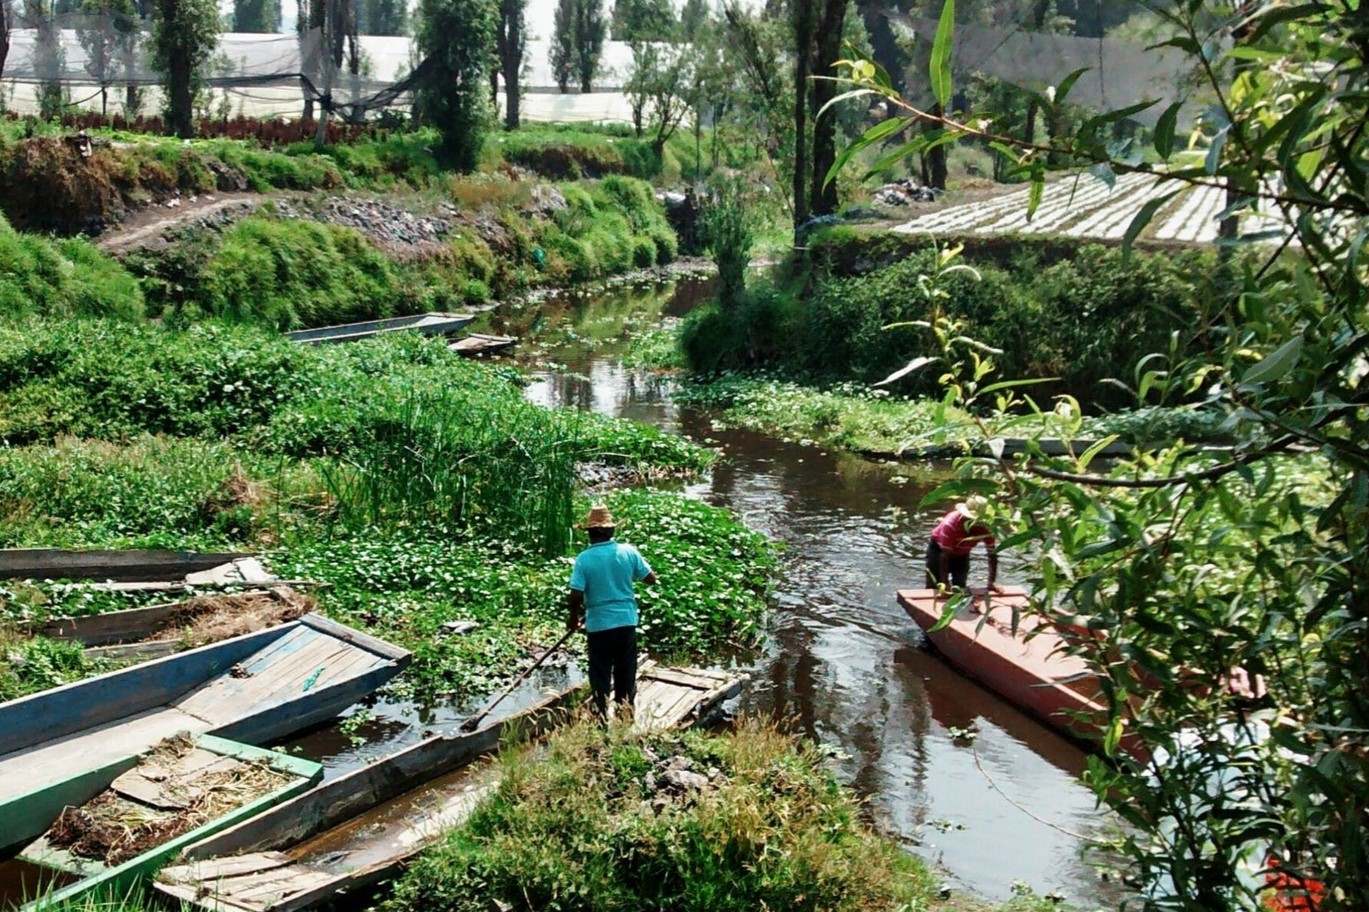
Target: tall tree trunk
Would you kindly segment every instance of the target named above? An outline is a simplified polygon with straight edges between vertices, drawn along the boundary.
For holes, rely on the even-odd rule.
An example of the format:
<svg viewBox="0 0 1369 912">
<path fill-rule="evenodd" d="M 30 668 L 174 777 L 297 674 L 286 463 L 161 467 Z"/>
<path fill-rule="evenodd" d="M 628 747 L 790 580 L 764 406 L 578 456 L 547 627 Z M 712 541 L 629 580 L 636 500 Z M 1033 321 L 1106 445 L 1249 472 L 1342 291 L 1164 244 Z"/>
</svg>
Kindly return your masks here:
<svg viewBox="0 0 1369 912">
<path fill-rule="evenodd" d="M 945 190 L 948 173 L 947 154 L 947 145 L 943 144 L 929 150 L 926 157 L 930 186 L 936 189 Z M 942 105 L 938 103 L 932 106 L 931 113 L 939 118 L 945 114 Z M 926 128 L 930 130 L 939 129 L 935 125 L 928 124 Z"/>
<path fill-rule="evenodd" d="M 9 6 L 9 0 L 0 0 L 0 75 L 3 75 L 10 45 L 11 25 Z"/>
<path fill-rule="evenodd" d="M 500 31 L 500 60 L 505 90 L 505 128 L 509 130 L 518 129 L 521 123 L 521 73 L 525 45 L 523 31 L 523 0 L 501 0 L 504 24 Z"/>
<path fill-rule="evenodd" d="M 828 183 L 825 179 L 836 158 L 835 139 L 836 123 L 834 110 L 815 116 L 812 155 L 812 178 L 810 196 L 811 212 L 816 215 L 832 214 L 837 210 L 838 198 L 836 181 Z M 845 13 L 847 6 L 846 0 L 824 0 L 822 16 L 816 34 L 814 76 L 833 76 L 835 64 L 841 57 Z M 827 79 L 817 79 L 813 85 L 813 105 L 816 113 L 836 95 L 837 84 Z"/>
<path fill-rule="evenodd" d="M 808 178 L 807 137 L 807 111 L 813 30 L 813 0 L 794 0 L 795 73 L 794 130 L 793 219 L 796 245 L 800 241 L 799 229 L 807 221 L 808 213 L 806 190 Z"/>
</svg>

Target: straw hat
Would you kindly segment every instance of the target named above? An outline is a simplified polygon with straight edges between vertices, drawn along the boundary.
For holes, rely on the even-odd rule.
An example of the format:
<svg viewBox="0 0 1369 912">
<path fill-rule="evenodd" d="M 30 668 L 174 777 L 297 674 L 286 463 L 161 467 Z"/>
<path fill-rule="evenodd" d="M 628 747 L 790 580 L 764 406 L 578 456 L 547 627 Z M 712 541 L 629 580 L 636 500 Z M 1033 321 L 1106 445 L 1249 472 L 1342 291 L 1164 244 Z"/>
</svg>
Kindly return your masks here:
<svg viewBox="0 0 1369 912">
<path fill-rule="evenodd" d="M 607 506 L 601 503 L 593 505 L 583 521 L 582 526 L 587 529 L 604 528 L 614 528 L 616 524 L 614 519 Z"/>
<path fill-rule="evenodd" d="M 987 498 L 981 495 L 972 495 L 963 502 L 957 504 L 954 510 L 967 519 L 974 520 L 982 518 L 989 505 Z"/>
</svg>

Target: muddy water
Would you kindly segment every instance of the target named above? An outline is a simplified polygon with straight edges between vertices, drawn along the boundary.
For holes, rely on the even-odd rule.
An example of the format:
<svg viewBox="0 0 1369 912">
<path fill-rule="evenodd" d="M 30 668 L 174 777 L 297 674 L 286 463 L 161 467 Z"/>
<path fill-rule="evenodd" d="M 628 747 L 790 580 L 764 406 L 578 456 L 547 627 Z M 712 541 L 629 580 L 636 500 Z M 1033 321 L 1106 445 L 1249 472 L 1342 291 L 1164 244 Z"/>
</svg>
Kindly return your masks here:
<svg viewBox="0 0 1369 912">
<path fill-rule="evenodd" d="M 627 337 L 652 320 L 683 313 L 709 291 L 696 279 L 653 290 L 620 290 L 597 300 L 575 299 L 546 302 L 535 320 L 513 313 L 500 327 L 526 336 L 521 358 L 534 372 L 529 398 L 548 407 L 577 408 L 646 422 L 720 447 L 723 457 L 708 479 L 689 488 L 689 494 L 736 511 L 749 524 L 786 544 L 774 616 L 760 655 L 748 659 L 753 680 L 738 709 L 764 715 L 832 749 L 837 771 L 867 802 L 873 819 L 917 853 L 942 865 L 953 885 L 993 899 L 1007 898 L 1018 881 L 1043 892 L 1060 891 L 1076 903 L 1098 904 L 1108 890 L 1081 858 L 1079 834 L 1097 833 L 1107 820 L 1078 778 L 1085 765 L 1084 752 L 951 669 L 925 648 L 922 634 L 895 603 L 895 590 L 920 584 L 920 555 L 936 515 L 915 507 L 943 467 L 883 465 L 753 433 L 716 427 L 709 415 L 676 406 L 670 399 L 671 380 L 621 365 Z M 973 745 L 954 742 L 952 731 L 976 726 Z M 1005 581 L 1014 582 L 1014 567 L 1004 566 Z"/>
</svg>

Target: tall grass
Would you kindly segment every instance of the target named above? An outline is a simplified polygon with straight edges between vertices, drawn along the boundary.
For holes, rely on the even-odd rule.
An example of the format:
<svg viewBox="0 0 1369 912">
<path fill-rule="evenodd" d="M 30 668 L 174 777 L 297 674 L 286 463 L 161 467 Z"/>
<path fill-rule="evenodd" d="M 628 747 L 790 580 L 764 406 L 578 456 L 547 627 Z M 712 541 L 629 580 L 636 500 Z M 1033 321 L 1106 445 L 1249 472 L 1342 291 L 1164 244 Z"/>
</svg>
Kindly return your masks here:
<svg viewBox="0 0 1369 912">
<path fill-rule="evenodd" d="M 511 409 L 480 414 L 471 408 L 463 391 L 451 387 L 410 392 L 384 420 L 377 421 L 344 459 L 321 469 L 327 489 L 336 502 L 338 519 L 351 530 L 398 521 L 427 522 L 452 527 L 487 526 L 550 557 L 564 554 L 568 548 L 576 464 L 581 450 L 578 420 L 568 423 L 531 409 Z"/>
</svg>

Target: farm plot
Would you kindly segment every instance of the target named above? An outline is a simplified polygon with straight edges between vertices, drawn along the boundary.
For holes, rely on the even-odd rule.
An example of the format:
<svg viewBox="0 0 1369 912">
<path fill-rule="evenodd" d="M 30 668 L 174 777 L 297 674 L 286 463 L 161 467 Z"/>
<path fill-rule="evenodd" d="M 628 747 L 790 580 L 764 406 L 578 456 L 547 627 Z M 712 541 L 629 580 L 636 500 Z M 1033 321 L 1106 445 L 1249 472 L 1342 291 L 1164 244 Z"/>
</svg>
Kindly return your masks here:
<svg viewBox="0 0 1369 912">
<path fill-rule="evenodd" d="M 1129 174 L 1118 177 L 1111 186 L 1087 176 L 1071 177 L 1047 183 L 1039 206 L 1030 221 L 1027 217 L 1028 190 L 1025 186 L 993 198 L 948 207 L 921 215 L 892 230 L 903 233 L 927 233 L 938 235 L 1056 234 L 1073 238 L 1121 239 L 1135 214 L 1148 202 L 1173 191 L 1179 185 L 1172 181 L 1157 182 L 1151 174 Z M 1225 191 L 1212 187 L 1196 187 L 1184 191 L 1164 204 L 1142 236 L 1160 241 L 1213 242 L 1218 237 L 1219 217 L 1225 206 Z M 1245 231 L 1267 231 L 1282 224 L 1278 219 L 1265 214 L 1243 218 L 1242 227 Z"/>
</svg>

